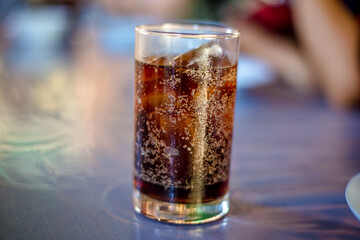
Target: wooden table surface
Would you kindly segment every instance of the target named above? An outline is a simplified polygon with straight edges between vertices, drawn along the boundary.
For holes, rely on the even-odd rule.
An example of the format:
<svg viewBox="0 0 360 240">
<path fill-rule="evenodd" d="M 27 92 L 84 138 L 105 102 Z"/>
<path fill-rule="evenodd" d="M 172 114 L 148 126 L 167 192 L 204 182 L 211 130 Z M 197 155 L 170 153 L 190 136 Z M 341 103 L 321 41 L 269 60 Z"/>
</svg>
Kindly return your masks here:
<svg viewBox="0 0 360 240">
<path fill-rule="evenodd" d="M 131 203 L 133 152 L 133 60 L 131 56 L 120 57 L 105 53 L 97 47 L 81 49 L 74 51 L 71 62 L 64 61 L 42 73 L 31 74 L 14 69 L 2 72 L 0 79 L 0 239 L 123 239 L 245 239 L 249 240 L 276 239 L 360 239 L 360 225 L 347 206 L 344 194 L 346 185 L 350 178 L 360 171 L 360 112 L 345 113 L 332 111 L 320 100 L 299 95 L 279 86 L 270 86 L 245 91 L 238 90 L 231 165 L 230 194 L 230 212 L 225 218 L 213 223 L 195 226 L 179 226 L 159 223 L 135 214 Z"/>
</svg>

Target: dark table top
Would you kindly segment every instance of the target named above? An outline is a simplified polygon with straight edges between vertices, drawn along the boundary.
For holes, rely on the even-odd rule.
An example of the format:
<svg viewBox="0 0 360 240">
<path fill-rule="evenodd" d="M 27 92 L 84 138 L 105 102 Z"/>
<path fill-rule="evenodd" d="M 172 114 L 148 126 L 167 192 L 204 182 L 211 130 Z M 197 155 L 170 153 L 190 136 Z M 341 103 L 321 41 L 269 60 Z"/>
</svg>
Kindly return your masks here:
<svg viewBox="0 0 360 240">
<path fill-rule="evenodd" d="M 135 214 L 131 202 L 133 154 L 133 60 L 129 57 L 120 57 L 103 54 L 97 47 L 75 51 L 71 64 L 64 62 L 56 64 L 44 72 L 30 74 L 9 68 L 1 73 L 0 82 L 0 239 L 216 239 L 360 239 L 360 225 L 347 206 L 344 194 L 346 185 L 350 178 L 360 171 L 360 112 L 337 112 L 330 109 L 319 99 L 302 96 L 280 86 L 265 86 L 254 90 L 238 90 L 231 167 L 230 192 L 230 212 L 225 218 L 213 223 L 194 226 L 181 226 L 159 223 Z"/>
</svg>

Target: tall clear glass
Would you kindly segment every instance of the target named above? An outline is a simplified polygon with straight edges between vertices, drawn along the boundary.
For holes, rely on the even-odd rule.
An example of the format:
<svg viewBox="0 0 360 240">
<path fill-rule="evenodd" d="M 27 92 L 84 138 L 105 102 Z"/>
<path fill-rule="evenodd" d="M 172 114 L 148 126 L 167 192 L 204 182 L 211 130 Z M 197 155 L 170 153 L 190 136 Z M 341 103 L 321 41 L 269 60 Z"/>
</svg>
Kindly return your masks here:
<svg viewBox="0 0 360 240">
<path fill-rule="evenodd" d="M 237 63 L 239 51 L 239 32 L 233 29 L 221 26 L 197 24 L 163 24 L 159 25 L 143 25 L 136 27 L 135 66 L 135 153 L 133 201 L 136 212 L 159 221 L 181 224 L 195 224 L 213 221 L 225 215 L 229 211 L 228 190 L 229 172 L 236 87 Z"/>
</svg>

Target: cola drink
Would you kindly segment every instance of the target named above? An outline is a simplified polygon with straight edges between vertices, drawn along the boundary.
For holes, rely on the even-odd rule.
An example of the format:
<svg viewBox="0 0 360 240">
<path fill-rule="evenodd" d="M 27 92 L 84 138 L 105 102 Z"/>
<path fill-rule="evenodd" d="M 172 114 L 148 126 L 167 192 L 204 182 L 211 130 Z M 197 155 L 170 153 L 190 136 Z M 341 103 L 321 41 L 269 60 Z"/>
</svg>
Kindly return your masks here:
<svg viewBox="0 0 360 240">
<path fill-rule="evenodd" d="M 228 187 L 229 171 L 232 137 L 234 108 L 236 91 L 236 65 L 232 65 L 220 47 L 214 43 L 210 42 L 198 48 L 176 57 L 152 57 L 143 62 L 136 61 L 135 66 L 136 73 L 135 90 L 135 159 L 134 186 L 139 192 L 157 200 L 175 203 L 205 203 L 221 198 L 227 193 Z"/>
</svg>

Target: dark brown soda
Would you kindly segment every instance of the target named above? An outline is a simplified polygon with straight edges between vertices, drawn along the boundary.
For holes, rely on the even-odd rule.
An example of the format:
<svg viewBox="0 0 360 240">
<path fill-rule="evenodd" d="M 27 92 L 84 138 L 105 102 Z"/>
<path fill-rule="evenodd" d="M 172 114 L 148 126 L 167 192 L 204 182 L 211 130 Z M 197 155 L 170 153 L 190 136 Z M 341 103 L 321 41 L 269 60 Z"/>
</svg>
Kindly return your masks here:
<svg viewBox="0 0 360 240">
<path fill-rule="evenodd" d="M 148 63 L 136 61 L 135 108 L 135 162 L 134 185 L 141 193 L 158 200 L 176 203 L 190 203 L 209 202 L 223 197 L 228 189 L 229 168 L 232 136 L 234 108 L 236 89 L 236 65 L 231 65 L 228 61 L 216 62 L 201 65 L 195 64 L 188 64 L 185 60 L 168 62 L 160 58 Z"/>
</svg>

